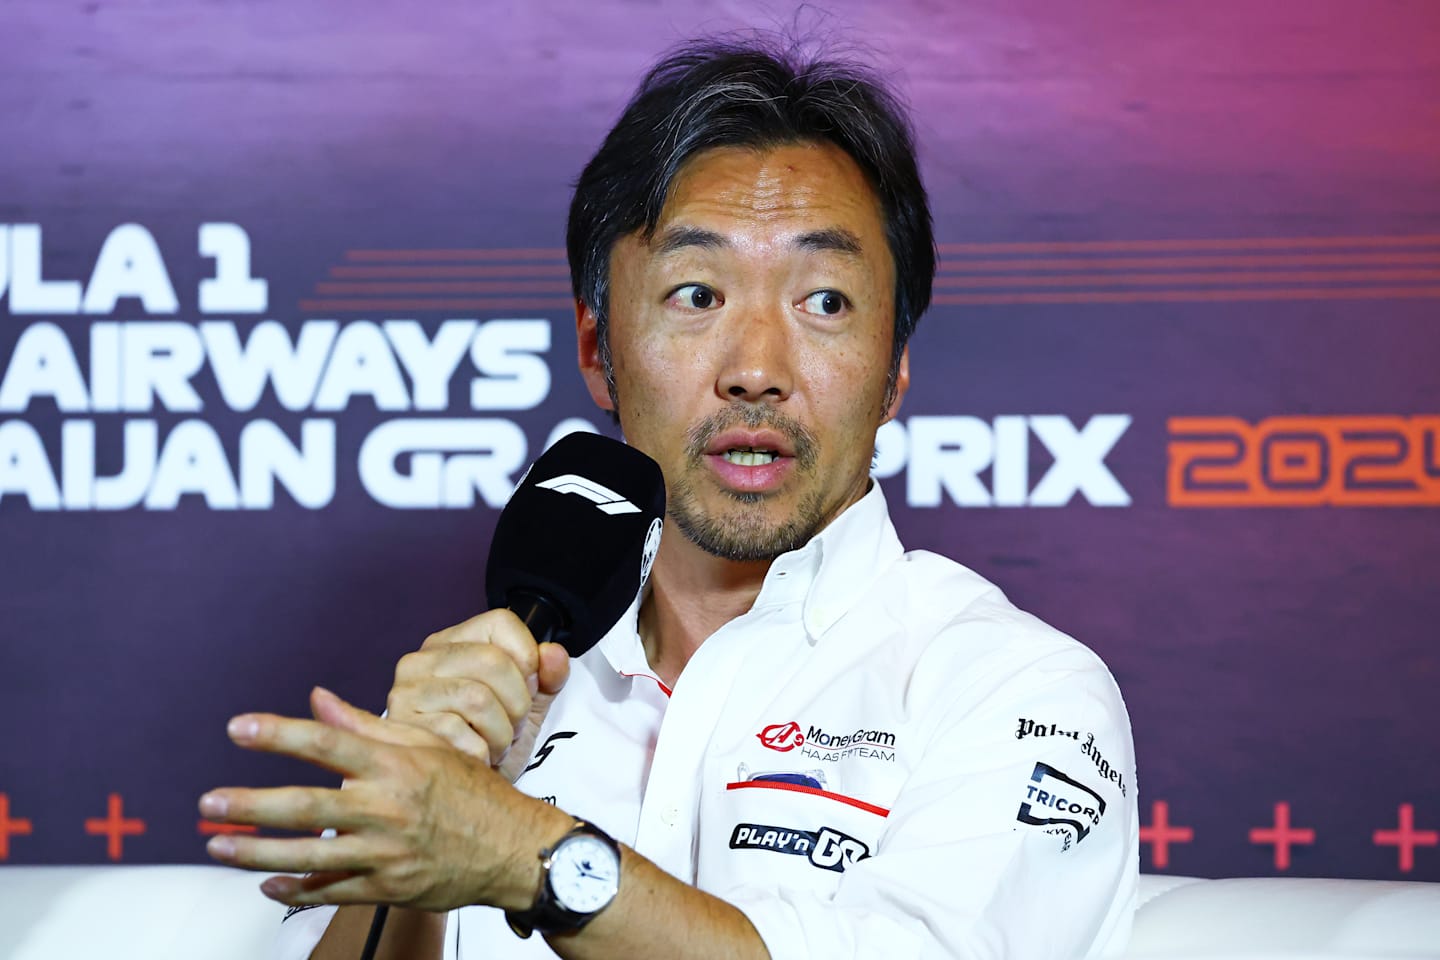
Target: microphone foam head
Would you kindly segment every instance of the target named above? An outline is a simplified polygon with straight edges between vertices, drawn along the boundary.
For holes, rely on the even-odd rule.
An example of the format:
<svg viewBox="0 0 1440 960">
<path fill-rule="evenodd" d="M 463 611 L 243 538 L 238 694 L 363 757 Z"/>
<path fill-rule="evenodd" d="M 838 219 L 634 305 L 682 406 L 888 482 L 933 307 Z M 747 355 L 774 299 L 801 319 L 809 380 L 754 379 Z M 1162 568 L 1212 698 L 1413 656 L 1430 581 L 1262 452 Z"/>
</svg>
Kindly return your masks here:
<svg viewBox="0 0 1440 960">
<path fill-rule="evenodd" d="M 579 431 L 563 437 L 534 462 L 499 517 L 491 545 L 486 576 L 486 596 L 491 607 L 514 606 L 519 598 L 539 596 L 561 611 L 561 624 L 554 638 L 575 657 L 592 647 L 623 615 L 643 585 L 658 548 L 665 507 L 665 487 L 659 466 L 645 454 L 619 441 Z"/>
</svg>

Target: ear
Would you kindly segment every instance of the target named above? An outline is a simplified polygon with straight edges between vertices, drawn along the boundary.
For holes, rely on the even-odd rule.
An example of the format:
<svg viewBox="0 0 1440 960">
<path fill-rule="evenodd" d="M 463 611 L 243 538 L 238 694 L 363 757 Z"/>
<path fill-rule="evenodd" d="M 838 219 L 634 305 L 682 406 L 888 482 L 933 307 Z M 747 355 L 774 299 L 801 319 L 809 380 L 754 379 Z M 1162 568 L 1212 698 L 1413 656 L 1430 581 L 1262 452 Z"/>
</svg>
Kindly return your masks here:
<svg viewBox="0 0 1440 960">
<path fill-rule="evenodd" d="M 885 423 L 894 419 L 898 413 L 909 386 L 910 381 L 909 370 L 909 347 L 908 342 L 901 353 L 895 377 L 893 394 L 885 411 L 881 422 Z"/>
<path fill-rule="evenodd" d="M 592 310 L 581 300 L 576 299 L 576 320 L 578 355 L 578 367 L 593 400 L 602 410 L 614 410 L 601 356 L 597 318 Z"/>
</svg>

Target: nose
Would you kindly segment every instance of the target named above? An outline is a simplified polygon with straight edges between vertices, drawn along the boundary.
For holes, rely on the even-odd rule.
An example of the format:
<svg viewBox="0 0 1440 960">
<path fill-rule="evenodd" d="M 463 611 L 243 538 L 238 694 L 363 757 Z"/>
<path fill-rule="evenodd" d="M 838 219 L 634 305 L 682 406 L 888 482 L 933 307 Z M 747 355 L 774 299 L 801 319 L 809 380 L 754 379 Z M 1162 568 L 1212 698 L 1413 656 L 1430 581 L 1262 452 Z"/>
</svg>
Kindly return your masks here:
<svg viewBox="0 0 1440 960">
<path fill-rule="evenodd" d="M 789 334 L 781 317 L 758 313 L 744 319 L 734 318 L 724 331 L 723 361 L 716 381 L 716 392 L 724 401 L 775 402 L 786 400 L 793 390 L 794 382 Z"/>
</svg>

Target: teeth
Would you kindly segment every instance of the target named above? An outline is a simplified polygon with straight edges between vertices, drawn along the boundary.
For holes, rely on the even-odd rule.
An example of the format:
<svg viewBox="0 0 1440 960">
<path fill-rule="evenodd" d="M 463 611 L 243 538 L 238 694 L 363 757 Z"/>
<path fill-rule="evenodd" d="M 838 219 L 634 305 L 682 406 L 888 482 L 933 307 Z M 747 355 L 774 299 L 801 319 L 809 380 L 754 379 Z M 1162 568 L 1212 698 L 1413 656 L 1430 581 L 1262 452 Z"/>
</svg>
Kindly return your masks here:
<svg viewBox="0 0 1440 960">
<path fill-rule="evenodd" d="M 778 454 L 772 451 L 736 448 L 727 451 L 722 455 L 726 461 L 736 465 L 749 466 L 759 466 L 768 464 L 778 458 Z"/>
</svg>

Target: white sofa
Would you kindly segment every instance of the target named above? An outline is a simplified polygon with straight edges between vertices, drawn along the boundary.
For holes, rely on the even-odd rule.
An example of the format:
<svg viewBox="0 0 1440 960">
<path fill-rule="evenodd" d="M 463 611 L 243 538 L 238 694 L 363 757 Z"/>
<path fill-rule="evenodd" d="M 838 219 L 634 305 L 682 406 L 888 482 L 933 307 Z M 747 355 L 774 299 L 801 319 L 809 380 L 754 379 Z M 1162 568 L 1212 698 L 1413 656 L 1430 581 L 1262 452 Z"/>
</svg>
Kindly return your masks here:
<svg viewBox="0 0 1440 960">
<path fill-rule="evenodd" d="M 19 867 L 0 867 L 0 960 L 252 960 L 265 957 L 285 908 L 258 894 L 258 875 L 216 866 Z M 1440 883 L 1276 878 L 1208 880 L 1145 875 L 1129 958 L 1351 958 L 1440 958 Z"/>
</svg>

